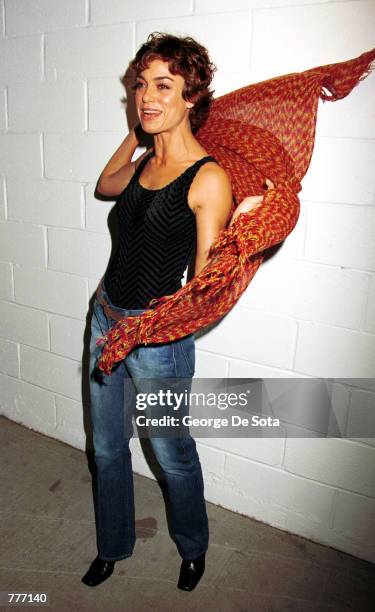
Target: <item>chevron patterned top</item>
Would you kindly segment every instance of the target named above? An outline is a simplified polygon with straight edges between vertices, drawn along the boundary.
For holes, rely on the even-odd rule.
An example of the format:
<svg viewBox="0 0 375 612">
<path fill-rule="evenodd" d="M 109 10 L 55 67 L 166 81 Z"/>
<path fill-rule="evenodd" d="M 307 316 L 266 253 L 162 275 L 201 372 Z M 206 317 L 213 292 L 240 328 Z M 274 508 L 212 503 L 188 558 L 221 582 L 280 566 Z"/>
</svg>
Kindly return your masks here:
<svg viewBox="0 0 375 612">
<path fill-rule="evenodd" d="M 159 189 L 147 189 L 140 184 L 140 176 L 147 162 L 155 154 L 153 149 L 140 163 L 128 185 L 120 195 L 116 203 L 116 208 L 120 233 L 119 244 L 113 258 L 109 263 L 104 279 L 104 286 L 113 305 L 125 309 L 141 309 L 147 307 L 151 299 L 174 293 L 182 286 L 181 280 L 196 246 L 196 219 L 187 199 L 190 186 L 199 168 L 208 161 L 217 161 L 211 155 L 202 158 L 189 167 L 169 184 Z"/>
</svg>

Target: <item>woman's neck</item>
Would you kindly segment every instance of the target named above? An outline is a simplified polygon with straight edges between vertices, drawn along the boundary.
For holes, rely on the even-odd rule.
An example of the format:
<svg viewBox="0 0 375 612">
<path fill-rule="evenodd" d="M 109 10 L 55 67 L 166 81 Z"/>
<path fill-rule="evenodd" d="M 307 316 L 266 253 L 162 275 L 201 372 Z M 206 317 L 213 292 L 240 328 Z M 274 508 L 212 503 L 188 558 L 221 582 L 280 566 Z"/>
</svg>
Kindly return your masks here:
<svg viewBox="0 0 375 612">
<path fill-rule="evenodd" d="M 156 163 L 161 166 L 168 165 L 173 163 L 186 162 L 186 160 L 201 155 L 203 149 L 190 130 L 185 130 L 179 129 L 172 132 L 162 132 L 154 136 L 154 158 Z"/>
</svg>

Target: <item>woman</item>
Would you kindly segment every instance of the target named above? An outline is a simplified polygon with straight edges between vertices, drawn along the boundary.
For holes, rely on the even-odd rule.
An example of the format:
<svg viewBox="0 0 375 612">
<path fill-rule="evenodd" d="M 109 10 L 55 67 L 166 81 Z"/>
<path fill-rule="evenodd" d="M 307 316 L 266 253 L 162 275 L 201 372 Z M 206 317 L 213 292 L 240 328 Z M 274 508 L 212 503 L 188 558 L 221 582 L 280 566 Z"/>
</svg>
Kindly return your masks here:
<svg viewBox="0 0 375 612">
<path fill-rule="evenodd" d="M 140 124 L 129 133 L 102 171 L 96 188 L 102 195 L 119 196 L 117 207 L 120 229 L 119 246 L 97 290 L 92 321 L 90 371 L 94 372 L 100 349 L 96 344 L 97 337 L 104 335 L 117 319 L 142 313 L 154 298 L 175 293 L 181 286 L 181 279 L 191 257 L 195 255 L 194 273 L 198 274 L 206 264 L 210 245 L 229 221 L 232 199 L 231 185 L 226 173 L 199 143 L 194 134 L 207 118 L 213 93 L 209 88 L 215 68 L 210 60 L 206 49 L 189 37 L 182 38 L 154 32 L 139 50 L 131 64 L 135 74 L 135 102 Z M 132 432 L 131 420 L 134 407 L 134 397 L 130 391 L 130 382 L 137 393 L 154 391 L 168 379 L 183 379 L 183 390 L 189 390 L 195 367 L 195 346 L 193 334 L 166 344 L 139 346 L 131 352 L 110 377 L 90 379 L 91 405 L 97 473 L 97 513 L 96 518 L 98 555 L 83 578 L 85 585 L 96 586 L 112 575 L 115 561 L 132 556 L 135 540 L 133 479 L 129 442 Z M 194 439 L 190 435 L 150 436 L 150 443 L 163 473 L 170 510 L 170 530 L 182 560 L 177 588 L 191 591 L 203 575 L 209 536 L 202 471 Z M 139 128 L 153 136 L 154 146 L 135 161 L 131 160 L 139 141 Z M 259 203 L 263 198 L 253 197 L 245 200 L 236 210 L 237 214 Z M 147 416 L 171 413 L 164 406 L 147 406 Z"/>
</svg>

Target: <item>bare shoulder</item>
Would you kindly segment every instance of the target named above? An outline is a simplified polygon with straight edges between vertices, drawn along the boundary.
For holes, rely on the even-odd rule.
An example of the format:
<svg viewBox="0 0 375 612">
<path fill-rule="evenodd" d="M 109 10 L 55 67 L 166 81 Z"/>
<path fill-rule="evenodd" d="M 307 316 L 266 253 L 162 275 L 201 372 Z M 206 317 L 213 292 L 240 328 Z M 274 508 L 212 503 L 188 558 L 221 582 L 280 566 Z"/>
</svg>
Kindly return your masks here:
<svg viewBox="0 0 375 612">
<path fill-rule="evenodd" d="M 202 165 L 193 180 L 189 194 L 189 205 L 195 211 L 203 207 L 216 206 L 230 207 L 232 202 L 232 191 L 229 177 L 225 170 L 217 163 L 213 161 L 209 161 Z"/>
<path fill-rule="evenodd" d="M 216 186 L 214 185 L 222 186 L 226 185 L 230 187 L 230 181 L 228 176 L 225 170 L 217 163 L 213 161 L 208 161 L 202 165 L 196 175 L 195 179 L 195 183 L 198 187 L 207 186 Z"/>
</svg>

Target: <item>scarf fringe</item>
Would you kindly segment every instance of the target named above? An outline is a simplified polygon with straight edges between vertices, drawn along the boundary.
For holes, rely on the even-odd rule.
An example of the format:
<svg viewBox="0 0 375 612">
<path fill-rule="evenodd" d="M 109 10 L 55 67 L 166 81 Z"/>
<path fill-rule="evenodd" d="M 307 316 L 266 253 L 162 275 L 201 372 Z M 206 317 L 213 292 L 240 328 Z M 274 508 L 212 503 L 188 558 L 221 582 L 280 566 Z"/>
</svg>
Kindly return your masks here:
<svg viewBox="0 0 375 612">
<path fill-rule="evenodd" d="M 323 79 L 320 97 L 323 101 L 335 101 L 345 97 L 362 81 L 375 69 L 375 48 L 348 62 L 341 62 L 323 67 L 324 71 L 327 72 Z M 329 89 L 331 96 L 324 92 L 323 88 Z"/>
</svg>

